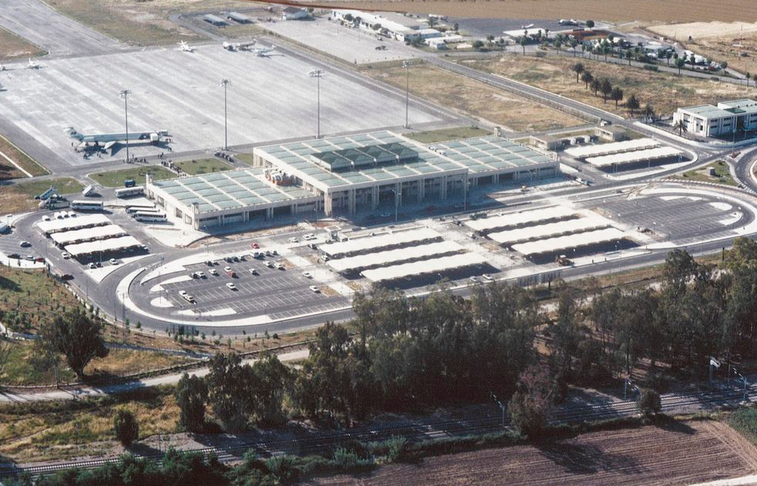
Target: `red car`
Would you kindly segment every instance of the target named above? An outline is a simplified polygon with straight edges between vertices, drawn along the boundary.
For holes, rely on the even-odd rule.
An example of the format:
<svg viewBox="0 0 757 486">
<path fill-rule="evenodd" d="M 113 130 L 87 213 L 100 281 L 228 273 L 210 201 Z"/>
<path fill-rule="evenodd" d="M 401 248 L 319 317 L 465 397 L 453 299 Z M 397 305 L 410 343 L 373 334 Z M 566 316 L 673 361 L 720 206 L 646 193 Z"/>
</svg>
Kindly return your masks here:
<svg viewBox="0 0 757 486">
<path fill-rule="evenodd" d="M 255 242 L 251 243 L 251 248 L 254 249 L 258 249 L 260 248 L 258 243 L 253 243 Z"/>
</svg>

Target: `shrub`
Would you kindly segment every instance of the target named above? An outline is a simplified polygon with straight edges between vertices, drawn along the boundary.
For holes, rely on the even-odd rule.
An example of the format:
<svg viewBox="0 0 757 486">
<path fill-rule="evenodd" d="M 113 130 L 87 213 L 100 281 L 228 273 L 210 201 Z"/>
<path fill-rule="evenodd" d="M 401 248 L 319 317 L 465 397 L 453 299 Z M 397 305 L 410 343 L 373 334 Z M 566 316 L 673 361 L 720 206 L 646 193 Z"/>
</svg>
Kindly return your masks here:
<svg viewBox="0 0 757 486">
<path fill-rule="evenodd" d="M 297 462 L 295 457 L 286 455 L 280 455 L 269 458 L 265 463 L 270 471 L 280 482 L 289 483 L 295 482 L 299 476 L 299 470 L 297 466 Z"/>
<path fill-rule="evenodd" d="M 138 424 L 133 414 L 129 411 L 125 409 L 119 409 L 114 418 L 114 431 L 117 439 L 125 446 L 129 446 L 138 438 L 139 428 Z"/>
<path fill-rule="evenodd" d="M 655 71 L 655 72 L 659 71 L 659 70 L 658 66 L 645 64 L 643 67 L 643 69 L 651 71 Z"/>
<path fill-rule="evenodd" d="M 654 390 L 647 388 L 640 389 L 637 405 L 640 413 L 641 413 L 646 417 L 656 416 L 661 410 L 661 402 L 660 395 Z"/>
</svg>

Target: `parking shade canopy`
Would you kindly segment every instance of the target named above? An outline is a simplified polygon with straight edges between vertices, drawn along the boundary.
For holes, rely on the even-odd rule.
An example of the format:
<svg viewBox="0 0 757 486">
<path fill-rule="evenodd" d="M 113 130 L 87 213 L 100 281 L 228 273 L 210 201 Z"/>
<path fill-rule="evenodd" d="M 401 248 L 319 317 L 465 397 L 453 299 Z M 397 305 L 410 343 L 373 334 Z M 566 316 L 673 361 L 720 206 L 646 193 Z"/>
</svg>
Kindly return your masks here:
<svg viewBox="0 0 757 486">
<path fill-rule="evenodd" d="M 556 206 L 545 208 L 513 213 L 502 214 L 498 216 L 466 221 L 464 224 L 475 231 L 483 232 L 538 223 L 544 221 L 563 219 L 574 215 L 576 213 L 572 209 L 562 206 Z"/>
<path fill-rule="evenodd" d="M 321 245 L 319 248 L 322 252 L 330 256 L 346 255 L 379 251 L 381 249 L 440 239 L 441 235 L 435 231 L 427 228 L 423 228 L 401 232 L 390 233 L 369 237 L 359 238 L 342 242 Z"/>
<path fill-rule="evenodd" d="M 131 248 L 143 247 L 142 242 L 131 236 L 120 237 L 104 240 L 81 243 L 65 246 L 66 251 L 75 257 L 78 256 L 124 250 Z"/>
<path fill-rule="evenodd" d="M 616 240 L 624 239 L 625 233 L 615 228 L 606 228 L 604 229 L 566 236 L 563 236 L 513 245 L 512 249 L 524 255 L 528 256 L 540 254 L 557 252 Z"/>
<path fill-rule="evenodd" d="M 373 282 L 379 282 L 393 280 L 408 277 L 415 277 L 443 272 L 466 267 L 486 264 L 489 259 L 476 253 L 464 253 L 428 260 L 362 271 L 362 275 Z"/>
<path fill-rule="evenodd" d="M 449 241 L 442 241 L 433 243 L 409 247 L 339 259 L 331 260 L 327 264 L 337 272 L 350 272 L 377 267 L 385 266 L 396 263 L 413 261 L 450 253 L 460 252 L 464 248 L 457 243 Z"/>
</svg>

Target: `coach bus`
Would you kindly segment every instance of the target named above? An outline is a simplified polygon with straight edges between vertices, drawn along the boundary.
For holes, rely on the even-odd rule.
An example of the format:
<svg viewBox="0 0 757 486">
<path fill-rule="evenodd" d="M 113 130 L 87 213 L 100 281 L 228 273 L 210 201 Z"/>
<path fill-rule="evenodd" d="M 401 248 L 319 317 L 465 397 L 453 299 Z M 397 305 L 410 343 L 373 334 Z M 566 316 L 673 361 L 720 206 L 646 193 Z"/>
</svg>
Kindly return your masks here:
<svg viewBox="0 0 757 486">
<path fill-rule="evenodd" d="M 120 188 L 115 190 L 115 194 L 117 198 L 126 198 L 131 197 L 140 196 L 144 195 L 144 187 L 140 186 L 136 187 Z"/>
<path fill-rule="evenodd" d="M 142 222 L 164 222 L 168 219 L 165 214 L 155 213 L 150 213 L 138 212 L 134 215 L 136 220 Z"/>
<path fill-rule="evenodd" d="M 71 202 L 71 207 L 73 210 L 84 211 L 103 211 L 104 207 L 103 202 L 97 201 L 91 201 L 75 200 Z"/>
</svg>

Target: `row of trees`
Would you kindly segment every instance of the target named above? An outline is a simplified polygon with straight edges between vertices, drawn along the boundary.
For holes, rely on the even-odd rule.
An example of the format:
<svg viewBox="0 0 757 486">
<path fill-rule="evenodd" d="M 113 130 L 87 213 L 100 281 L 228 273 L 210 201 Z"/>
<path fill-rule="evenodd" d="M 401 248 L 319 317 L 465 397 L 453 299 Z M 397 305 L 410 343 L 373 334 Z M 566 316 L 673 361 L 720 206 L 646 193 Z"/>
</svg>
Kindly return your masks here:
<svg viewBox="0 0 757 486">
<path fill-rule="evenodd" d="M 612 85 L 611 81 L 607 78 L 596 78 L 590 71 L 586 69 L 583 63 L 577 62 L 571 66 L 571 70 L 576 74 L 576 83 L 582 80 L 585 84 L 586 89 L 591 89 L 596 97 L 598 93 L 602 93 L 604 103 L 607 103 L 608 98 L 614 101 L 617 109 L 619 102 L 623 100 L 624 96 L 624 92 L 620 87 Z M 625 104 L 633 116 L 634 112 L 640 108 L 640 103 L 635 94 L 631 94 Z M 654 110 L 647 104 L 646 115 L 650 112 L 654 115 Z"/>
</svg>

